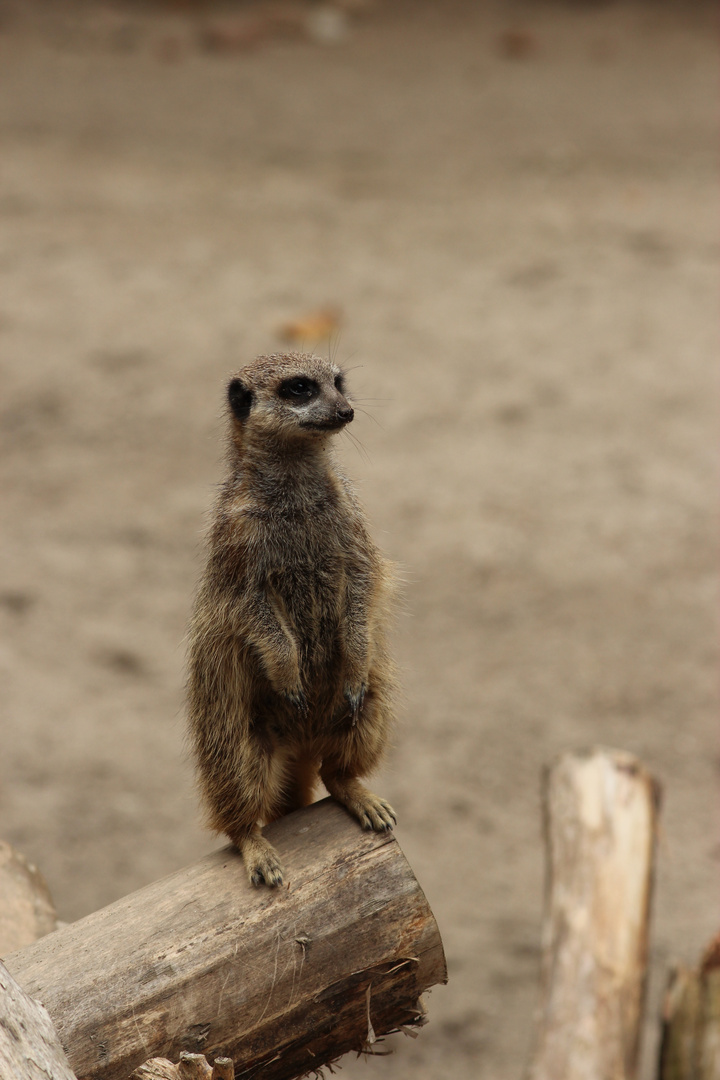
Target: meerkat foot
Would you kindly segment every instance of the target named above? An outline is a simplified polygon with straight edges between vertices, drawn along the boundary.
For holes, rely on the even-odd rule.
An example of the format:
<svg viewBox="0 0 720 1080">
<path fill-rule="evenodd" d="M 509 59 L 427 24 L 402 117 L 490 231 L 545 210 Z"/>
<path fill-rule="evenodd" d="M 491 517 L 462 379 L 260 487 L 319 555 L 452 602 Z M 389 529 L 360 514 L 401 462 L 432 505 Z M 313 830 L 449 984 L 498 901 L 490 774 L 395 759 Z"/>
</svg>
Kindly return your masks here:
<svg viewBox="0 0 720 1080">
<path fill-rule="evenodd" d="M 357 818 L 364 830 L 382 832 L 391 831 L 397 822 L 397 817 L 391 805 L 385 800 L 367 791 L 363 801 L 357 801 L 348 807 Z"/>
<path fill-rule="evenodd" d="M 324 780 L 329 793 L 349 811 L 366 831 L 384 832 L 391 830 L 397 822 L 396 814 L 388 802 L 369 791 L 357 780 L 343 781 L 330 778 Z"/>
<path fill-rule="evenodd" d="M 246 839 L 239 845 L 251 884 L 255 886 L 265 884 L 271 887 L 282 886 L 284 879 L 283 869 L 276 851 L 269 842 L 261 836 L 252 835 Z"/>
</svg>

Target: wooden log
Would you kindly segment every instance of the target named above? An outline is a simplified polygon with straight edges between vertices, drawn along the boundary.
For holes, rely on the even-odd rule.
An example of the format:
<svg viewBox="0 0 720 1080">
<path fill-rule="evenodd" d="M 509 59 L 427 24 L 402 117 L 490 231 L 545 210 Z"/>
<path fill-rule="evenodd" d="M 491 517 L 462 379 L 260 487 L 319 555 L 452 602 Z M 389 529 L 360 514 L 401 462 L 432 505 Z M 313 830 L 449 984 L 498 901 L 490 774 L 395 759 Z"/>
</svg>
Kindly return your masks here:
<svg viewBox="0 0 720 1080">
<path fill-rule="evenodd" d="M 75 1080 L 49 1016 L 45 1009 L 19 986 L 0 961 L 0 1079 L 5 1080 Z"/>
<path fill-rule="evenodd" d="M 545 835 L 547 851 L 546 910 L 543 929 L 542 983 L 536 1048 L 529 1072 L 530 1080 L 627 1080 L 636 1074 L 646 976 L 646 964 L 659 786 L 636 758 L 615 750 L 594 750 L 586 754 L 564 754 L 547 773 L 544 793 Z"/>
<path fill-rule="evenodd" d="M 57 917 L 47 884 L 39 871 L 7 842 L 0 840 L 0 957 L 20 949 L 56 929 Z"/>
<path fill-rule="evenodd" d="M 707 949 L 698 968 L 692 971 L 679 966 L 671 974 L 663 1006 L 662 1031 L 658 1077 L 662 1080 L 720 1080 L 720 933 Z"/>
<path fill-rule="evenodd" d="M 340 806 L 327 799 L 270 825 L 266 831 L 282 858 L 290 886 L 275 890 L 250 887 L 240 856 L 230 846 L 53 934 L 5 959 L 15 978 L 46 1006 L 79 1080 L 124 1080 L 149 1057 L 164 1057 L 176 1062 L 182 1050 L 234 1059 L 236 1075 L 273 1080 L 306 1074 L 347 1051 L 369 1045 L 376 1036 L 422 1020 L 419 996 L 429 986 L 446 981 L 445 959 L 435 919 L 393 835 L 365 834 Z"/>
</svg>

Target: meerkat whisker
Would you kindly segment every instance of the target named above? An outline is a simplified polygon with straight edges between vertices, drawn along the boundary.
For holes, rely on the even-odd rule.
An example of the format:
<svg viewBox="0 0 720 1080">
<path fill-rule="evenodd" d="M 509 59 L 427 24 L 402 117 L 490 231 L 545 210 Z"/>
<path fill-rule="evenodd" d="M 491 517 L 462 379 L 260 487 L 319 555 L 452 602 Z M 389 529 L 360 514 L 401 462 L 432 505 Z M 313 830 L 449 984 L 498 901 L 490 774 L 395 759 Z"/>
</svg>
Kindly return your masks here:
<svg viewBox="0 0 720 1080">
<path fill-rule="evenodd" d="M 363 443 L 349 431 L 345 431 L 341 434 L 350 441 L 354 445 L 363 461 L 367 464 L 371 463 L 371 458 L 369 453 Z"/>
<path fill-rule="evenodd" d="M 355 401 L 353 401 L 353 405 L 356 407 L 356 411 L 361 413 L 376 424 L 380 429 L 384 431 L 385 429 L 381 423 L 372 413 L 365 409 L 357 406 Z"/>
</svg>

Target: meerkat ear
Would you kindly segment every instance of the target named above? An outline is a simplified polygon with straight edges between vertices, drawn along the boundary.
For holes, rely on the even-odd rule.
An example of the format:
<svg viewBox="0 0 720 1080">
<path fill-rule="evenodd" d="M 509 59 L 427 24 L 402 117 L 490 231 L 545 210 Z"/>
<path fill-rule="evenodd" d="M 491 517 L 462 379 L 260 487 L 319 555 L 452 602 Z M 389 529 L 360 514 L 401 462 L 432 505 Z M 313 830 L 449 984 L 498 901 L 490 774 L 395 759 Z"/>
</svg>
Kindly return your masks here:
<svg viewBox="0 0 720 1080">
<path fill-rule="evenodd" d="M 229 384 L 228 389 L 228 398 L 231 409 L 234 415 L 238 420 L 242 421 L 246 420 L 250 412 L 254 398 L 252 391 L 244 386 L 243 382 L 238 378 L 233 378 Z"/>
</svg>

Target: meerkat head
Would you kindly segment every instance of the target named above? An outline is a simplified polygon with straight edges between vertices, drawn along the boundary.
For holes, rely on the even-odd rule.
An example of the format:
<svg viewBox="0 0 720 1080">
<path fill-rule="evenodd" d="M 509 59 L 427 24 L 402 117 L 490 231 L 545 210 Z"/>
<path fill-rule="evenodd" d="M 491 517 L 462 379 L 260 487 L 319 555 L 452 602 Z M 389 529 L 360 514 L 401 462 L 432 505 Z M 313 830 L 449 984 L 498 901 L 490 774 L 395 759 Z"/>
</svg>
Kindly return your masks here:
<svg viewBox="0 0 720 1080">
<path fill-rule="evenodd" d="M 341 430 L 353 419 L 354 411 L 347 399 L 343 373 L 333 362 L 309 354 L 285 354 L 259 357 L 232 377 L 228 386 L 228 399 L 236 441 L 244 442 L 247 435 L 280 442 L 296 443 L 305 440 L 317 441 Z"/>
</svg>

